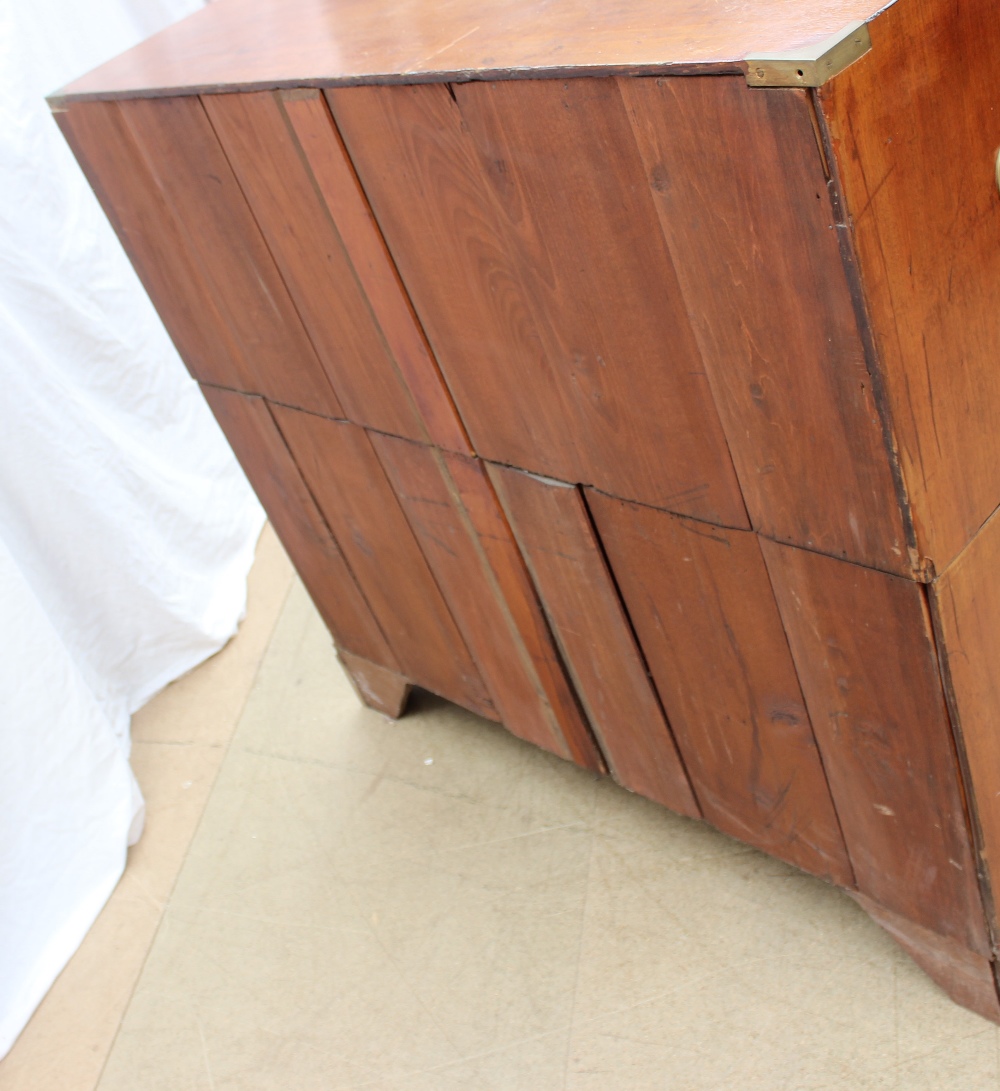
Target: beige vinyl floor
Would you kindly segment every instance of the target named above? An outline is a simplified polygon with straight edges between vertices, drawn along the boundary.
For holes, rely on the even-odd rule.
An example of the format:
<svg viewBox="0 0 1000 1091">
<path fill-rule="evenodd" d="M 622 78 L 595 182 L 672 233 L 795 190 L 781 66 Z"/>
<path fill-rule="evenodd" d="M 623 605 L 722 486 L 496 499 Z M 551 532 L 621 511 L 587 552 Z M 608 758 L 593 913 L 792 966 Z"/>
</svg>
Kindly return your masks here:
<svg viewBox="0 0 1000 1091">
<path fill-rule="evenodd" d="M 697 823 L 681 818 L 520 742 L 499 728 L 433 697 L 418 694 L 408 714 L 395 724 L 359 705 L 333 654 L 328 637 L 270 531 L 265 531 L 251 577 L 250 608 L 239 635 L 223 652 L 158 696 L 134 719 L 134 763 L 148 800 L 148 828 L 102 917 L 0 1069 L 2 1091 L 729 1091 L 817 1089 L 852 1091 L 971 1091 L 1000 1088 L 998 1028 L 952 1004 L 846 896 Z"/>
</svg>

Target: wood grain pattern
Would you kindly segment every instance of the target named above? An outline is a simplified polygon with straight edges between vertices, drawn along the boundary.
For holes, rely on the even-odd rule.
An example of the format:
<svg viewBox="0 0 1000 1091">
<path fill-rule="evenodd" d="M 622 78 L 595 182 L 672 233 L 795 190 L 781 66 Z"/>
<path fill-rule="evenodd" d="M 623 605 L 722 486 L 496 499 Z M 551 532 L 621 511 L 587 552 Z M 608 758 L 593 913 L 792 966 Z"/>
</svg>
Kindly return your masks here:
<svg viewBox="0 0 1000 1091">
<path fill-rule="evenodd" d="M 492 464 L 489 472 L 536 585 L 569 670 L 612 774 L 623 786 L 695 818 L 700 812 L 666 721 L 605 562 L 579 489 Z"/>
<path fill-rule="evenodd" d="M 849 888 L 854 881 L 823 769 L 758 542 L 752 532 L 721 529 L 587 491 L 586 500 L 654 680 L 705 818 L 722 831 Z"/>
<path fill-rule="evenodd" d="M 341 407 L 321 366 L 198 98 L 178 98 L 77 106 L 61 117 L 85 151 L 95 188 L 120 219 L 125 246 L 142 274 L 168 328 L 197 379 L 260 394 L 334 416 L 342 415 Z M 211 344 L 222 341 L 229 351 L 212 357 Z M 100 110 L 107 111 L 104 122 L 92 120 Z"/>
<path fill-rule="evenodd" d="M 360 285 L 332 217 L 316 185 L 276 93 L 262 92 L 254 94 L 206 95 L 201 100 L 326 373 L 348 420 L 416 439 L 427 439 L 427 434 Z"/>
<path fill-rule="evenodd" d="M 748 0 L 720 5 L 709 0 L 609 0 L 596 9 L 592 0 L 481 0 L 443 4 L 417 0 L 228 0 L 209 6 L 66 87 L 64 94 L 124 93 L 184 87 L 249 86 L 404 78 L 408 81 L 471 74 L 515 75 L 567 68 L 593 74 L 628 66 L 734 68 L 732 61 L 760 51 L 777 51 L 828 37 L 851 22 L 868 17 L 880 7 L 877 0 Z"/>
<path fill-rule="evenodd" d="M 364 430 L 348 422 L 338 422 L 276 405 L 272 413 L 309 488 L 352 569 L 399 662 L 401 674 L 414 683 L 489 718 L 498 718 L 467 648 Z"/>
<path fill-rule="evenodd" d="M 990 950 L 962 794 L 958 762 L 943 694 L 923 585 L 805 551 L 762 540 L 762 546 L 860 891 L 885 908 L 985 956 Z"/>
<path fill-rule="evenodd" d="M 553 709 L 522 638 L 515 625 L 476 532 L 439 453 L 407 441 L 381 435 L 369 436 L 410 524 L 477 665 L 500 719 L 511 732 L 564 758 L 572 759 L 589 768 L 602 769 L 601 760 L 577 709 L 568 741 Z M 557 659 L 550 637 L 545 653 L 551 663 Z M 479 467 L 479 488 L 490 491 L 488 481 Z M 494 495 L 482 500 L 498 506 Z M 467 481 L 472 478 L 472 464 L 464 475 Z"/>
<path fill-rule="evenodd" d="M 602 757 L 596 750 L 594 740 L 557 649 L 526 565 L 482 462 L 445 451 L 443 458 L 464 510 L 474 530 L 509 619 L 530 659 L 538 683 L 568 748 L 571 760 L 584 767 L 605 771 Z"/>
<path fill-rule="evenodd" d="M 750 89 L 741 77 L 618 80 L 726 432 L 752 523 L 764 535 L 909 576 L 913 566 L 887 447 L 839 248 L 835 219 L 806 91 Z"/>
<path fill-rule="evenodd" d="M 995 72 L 1000 43 L 1000 9 L 988 0 L 970 0 L 957 5 L 928 0 L 907 0 L 888 9 L 871 25 L 873 51 L 821 90 L 818 103 L 827 122 L 849 215 L 921 552 L 941 572 L 1000 503 L 1000 324 L 995 287 L 1000 280 L 1000 202 L 993 168 L 1000 139 L 1000 117 L 995 108 Z"/>
<path fill-rule="evenodd" d="M 388 346 L 416 404 L 432 442 L 446 449 L 472 454 L 469 441 L 383 239 L 321 92 L 299 90 L 281 96 L 286 115 L 297 137 L 302 152 L 311 167 L 314 180 L 336 224 L 342 242 Z"/>
<path fill-rule="evenodd" d="M 988 888 L 992 889 L 991 909 L 995 915 L 996 877 L 993 872 L 993 861 L 1000 861 L 1000 732 L 996 731 L 1000 716 L 1000 579 L 1000 517 L 994 516 L 953 564 L 928 588 L 947 694 L 965 768 L 970 801 L 977 826 Z M 994 935 L 998 923 L 994 918 Z"/>
<path fill-rule="evenodd" d="M 446 86 L 352 88 L 327 93 L 340 130 L 478 453 L 491 459 L 729 525 L 747 525 L 745 509 L 620 96 L 612 80 L 484 82 Z"/>
<path fill-rule="evenodd" d="M 211 387 L 201 387 L 204 395 L 227 437 L 297 571 L 341 651 L 352 652 L 397 673 L 399 665 L 298 470 L 263 399 Z"/>
<path fill-rule="evenodd" d="M 378 711 L 393 719 L 399 718 L 405 709 L 412 687 L 411 683 L 398 673 L 342 650 L 338 650 L 338 656 L 359 698 L 365 705 Z"/>
<path fill-rule="evenodd" d="M 190 373 L 203 381 L 248 390 L 256 386 L 249 362 L 211 294 L 200 265 L 189 247 L 187 237 L 116 103 L 79 104 L 55 117 Z"/>
</svg>

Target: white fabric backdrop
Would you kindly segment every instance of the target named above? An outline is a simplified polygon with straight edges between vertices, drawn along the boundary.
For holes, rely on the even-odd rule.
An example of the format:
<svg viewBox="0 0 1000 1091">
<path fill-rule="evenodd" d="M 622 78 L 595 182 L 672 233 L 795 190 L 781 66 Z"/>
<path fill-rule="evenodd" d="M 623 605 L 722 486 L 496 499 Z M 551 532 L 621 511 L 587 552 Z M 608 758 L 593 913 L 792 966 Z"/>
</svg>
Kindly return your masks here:
<svg viewBox="0 0 1000 1091">
<path fill-rule="evenodd" d="M 218 649 L 232 635 L 245 607 L 245 578 L 264 518 L 218 429 L 170 343 L 44 103 L 44 95 L 201 5 L 200 0 L 0 0 L 0 1058 L 5 1053 L 93 921 L 122 873 L 127 842 L 141 831 L 142 803 L 127 761 L 129 715 L 156 691 Z"/>
</svg>

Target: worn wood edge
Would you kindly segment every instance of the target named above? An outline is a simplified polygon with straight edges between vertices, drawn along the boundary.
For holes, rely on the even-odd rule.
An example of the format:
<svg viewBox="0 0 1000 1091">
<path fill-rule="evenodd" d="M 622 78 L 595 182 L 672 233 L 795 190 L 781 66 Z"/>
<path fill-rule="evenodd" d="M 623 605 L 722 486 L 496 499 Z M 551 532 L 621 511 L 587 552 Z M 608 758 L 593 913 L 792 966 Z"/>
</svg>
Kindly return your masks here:
<svg viewBox="0 0 1000 1091">
<path fill-rule="evenodd" d="M 595 78 L 619 76 L 700 76 L 745 75 L 744 60 L 733 58 L 713 61 L 579 66 L 556 66 L 435 71 L 417 70 L 338 77 L 305 77 L 235 83 L 170 85 L 121 90 L 95 91 L 75 93 L 69 90 L 71 83 L 45 97 L 52 111 L 57 111 L 72 103 L 124 99 L 166 97 L 276 90 L 319 89 L 378 85 L 382 86 L 543 79 Z"/>
<path fill-rule="evenodd" d="M 899 447 L 893 426 L 888 394 L 881 367 L 866 294 L 855 249 L 851 217 L 845 203 L 837 158 L 822 105 L 814 89 L 810 94 L 811 110 L 821 158 L 826 172 L 828 193 L 834 217 L 842 263 L 865 359 L 866 367 L 872 386 L 872 395 L 878 414 L 896 498 L 900 510 L 910 570 L 909 575 L 918 582 L 930 582 L 934 577 L 934 563 L 920 557 L 913 514 L 899 452 Z M 892 574 L 901 574 L 897 569 Z"/>
<path fill-rule="evenodd" d="M 393 719 L 398 719 L 404 712 L 413 687 L 412 683 L 400 674 L 338 647 L 337 655 L 357 695 L 364 705 Z"/>
<path fill-rule="evenodd" d="M 959 704 L 950 666 L 936 587 L 932 584 L 921 586 L 922 605 L 927 621 L 945 702 L 954 754 L 959 772 L 958 782 L 967 826 L 971 834 L 972 848 L 988 939 L 995 956 L 998 949 L 996 906 L 989 873 L 985 840 L 976 802 L 975 783 L 962 729 Z"/>
<path fill-rule="evenodd" d="M 955 940 L 942 936 L 887 909 L 859 892 L 848 891 L 849 896 L 904 949 L 917 965 L 957 1003 L 994 1023 L 1000 1023 L 1000 1000 L 993 961 L 971 951 Z"/>
<path fill-rule="evenodd" d="M 975 779 L 967 750 L 962 724 L 961 705 L 952 672 L 940 600 L 946 586 L 948 574 L 954 572 L 978 539 L 978 534 L 935 582 L 924 588 L 925 597 L 947 710 L 960 771 L 960 780 L 967 821 L 972 834 L 977 876 L 983 900 L 987 929 L 994 954 L 1000 953 L 1000 922 L 997 917 L 997 903 L 991 879 L 986 841 L 976 801 Z"/>
</svg>

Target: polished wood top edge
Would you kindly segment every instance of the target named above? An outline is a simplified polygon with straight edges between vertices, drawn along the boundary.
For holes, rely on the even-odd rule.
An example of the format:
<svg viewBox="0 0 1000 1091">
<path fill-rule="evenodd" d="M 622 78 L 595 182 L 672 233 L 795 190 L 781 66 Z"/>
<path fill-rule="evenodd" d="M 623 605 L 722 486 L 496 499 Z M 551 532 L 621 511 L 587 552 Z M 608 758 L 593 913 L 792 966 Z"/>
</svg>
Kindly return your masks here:
<svg viewBox="0 0 1000 1091">
<path fill-rule="evenodd" d="M 54 100 L 130 97 L 283 87 L 563 77 L 574 75 L 744 73 L 746 59 L 777 52 L 786 55 L 811 48 L 857 23 L 873 20 L 887 0 L 682 0 L 216 0 L 53 93 Z"/>
<path fill-rule="evenodd" d="M 542 79 L 571 79 L 580 78 L 670 76 L 740 76 L 746 74 L 746 61 L 718 61 L 698 63 L 673 62 L 642 65 L 606 65 L 540 68 L 498 69 L 429 72 L 421 71 L 344 77 L 299 78 L 238 83 L 219 83 L 141 88 L 120 90 L 71 92 L 72 84 L 49 95 L 46 99 L 53 111 L 74 103 L 214 94 L 241 93 L 275 90 L 318 89 L 380 85 L 407 85 Z"/>
</svg>

